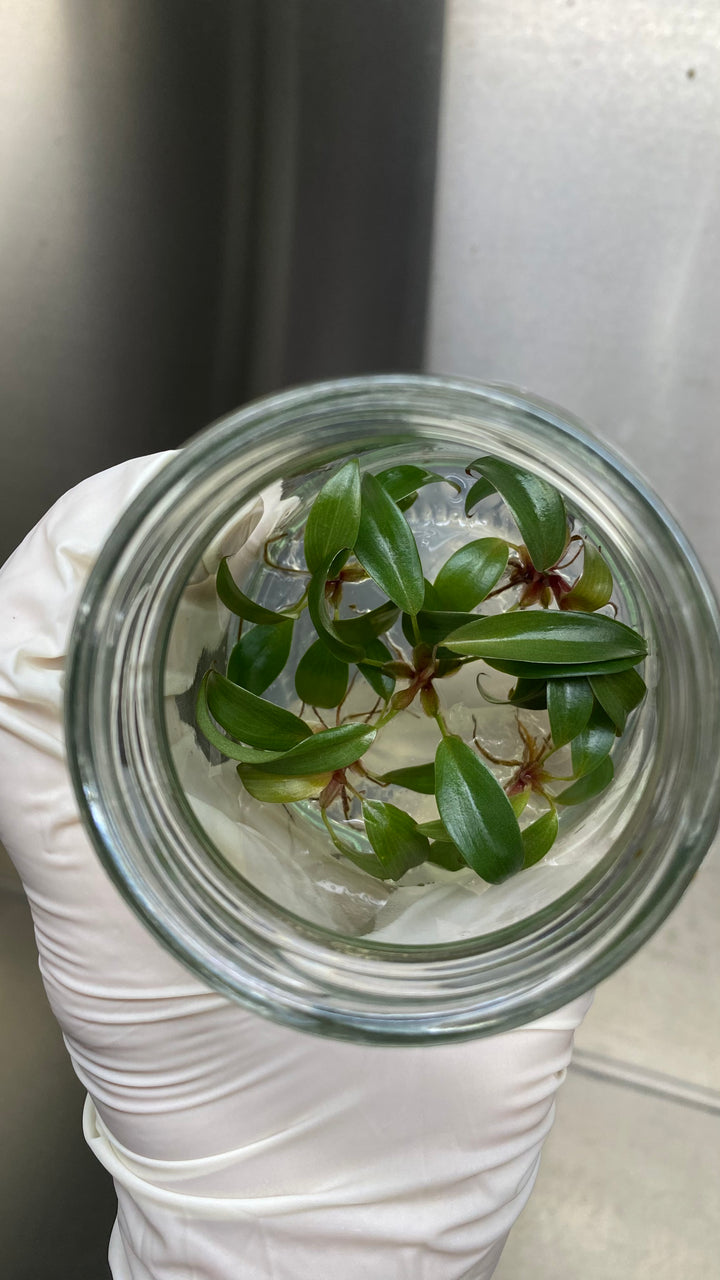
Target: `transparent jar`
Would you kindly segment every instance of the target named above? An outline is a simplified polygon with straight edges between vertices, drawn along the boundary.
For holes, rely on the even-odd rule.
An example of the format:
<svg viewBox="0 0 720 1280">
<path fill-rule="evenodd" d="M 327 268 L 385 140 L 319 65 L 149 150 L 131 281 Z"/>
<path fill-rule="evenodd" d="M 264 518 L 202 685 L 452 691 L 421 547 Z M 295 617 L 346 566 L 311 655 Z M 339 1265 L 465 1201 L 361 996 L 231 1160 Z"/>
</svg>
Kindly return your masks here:
<svg viewBox="0 0 720 1280">
<path fill-rule="evenodd" d="M 70 769 L 85 823 L 100 857 L 127 901 L 157 938 L 205 982 L 268 1017 L 318 1034 L 385 1043 L 431 1043 L 494 1033 L 542 1016 L 607 977 L 653 933 L 677 902 L 707 851 L 720 817 L 720 637 L 715 600 L 695 556 L 671 517 L 633 471 L 560 410 L 511 390 L 447 378 L 382 376 L 314 384 L 257 401 L 199 434 L 151 480 L 123 515 L 103 548 L 84 592 L 72 638 L 66 694 L 66 728 Z M 417 912 L 390 910 L 391 929 L 372 926 L 388 916 L 388 887 L 342 863 L 329 843 L 314 847 L 306 818 L 275 806 L 242 808 L 240 783 L 193 729 L 194 694 L 211 659 L 227 655 L 236 623 L 216 601 L 213 574 L 221 554 L 234 554 L 241 585 L 252 586 L 264 540 L 276 525 L 300 524 L 329 467 L 354 456 L 374 470 L 403 461 L 447 470 L 488 452 L 536 472 L 561 490 L 574 517 L 600 543 L 613 571 L 621 617 L 646 635 L 651 651 L 643 672 L 650 691 L 616 750 L 616 780 L 604 795 L 564 819 L 552 859 L 461 904 L 453 887 L 441 884 L 416 929 Z"/>
</svg>

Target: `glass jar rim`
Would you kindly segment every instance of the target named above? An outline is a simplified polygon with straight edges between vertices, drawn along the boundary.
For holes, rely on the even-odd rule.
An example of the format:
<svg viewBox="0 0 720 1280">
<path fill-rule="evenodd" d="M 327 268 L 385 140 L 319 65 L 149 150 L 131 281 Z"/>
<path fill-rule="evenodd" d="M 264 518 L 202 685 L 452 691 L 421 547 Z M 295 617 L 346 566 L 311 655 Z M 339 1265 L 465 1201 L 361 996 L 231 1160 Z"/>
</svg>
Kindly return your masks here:
<svg viewBox="0 0 720 1280">
<path fill-rule="evenodd" d="M 249 884 L 233 916 L 221 887 L 202 871 L 197 856 L 191 856 L 198 893 L 184 907 L 171 862 L 201 844 L 203 857 L 217 854 L 186 804 L 157 805 L 141 786 L 129 795 L 136 814 L 125 804 L 128 776 L 103 725 L 129 690 L 118 675 L 131 635 L 146 627 L 146 684 L 131 686 L 139 711 L 133 730 L 139 740 L 150 722 L 162 727 L 161 691 L 147 683 L 147 671 L 156 670 L 169 625 L 150 626 L 147 595 L 138 594 L 139 566 L 148 576 L 167 550 L 172 515 L 191 492 L 198 507 L 209 478 L 237 470 L 241 453 L 261 452 L 257 476 L 277 467 L 278 426 L 353 413 L 402 416 L 427 411 L 462 418 L 493 411 L 506 426 L 506 448 L 532 455 L 533 468 L 542 471 L 549 440 L 569 450 L 566 463 L 556 462 L 567 481 L 583 459 L 591 483 L 601 482 L 604 501 L 612 491 L 617 515 L 626 500 L 635 528 L 660 539 L 682 612 L 676 621 L 691 639 L 695 673 L 720 670 L 720 631 L 715 599 L 693 552 L 671 516 L 629 467 L 562 410 L 512 389 L 460 379 L 417 375 L 382 375 L 310 384 L 258 400 L 199 433 L 151 479 L 124 513 L 102 549 L 83 594 L 71 640 L 66 697 L 66 734 L 71 774 L 86 827 L 101 859 L 125 898 L 158 939 L 207 983 L 265 1014 L 304 1029 L 352 1039 L 399 1043 L 461 1039 L 510 1027 L 538 1017 L 593 986 L 631 956 L 669 914 L 706 853 L 720 818 L 720 727 L 711 716 L 701 720 L 703 773 L 693 772 L 662 860 L 638 859 L 632 848 L 612 851 L 575 886 L 521 923 L 467 941 L 411 947 L 334 934 L 283 909 Z M 145 830 L 158 859 L 152 878 L 138 874 L 138 845 Z M 235 963 L 217 939 L 229 928 L 236 931 L 238 956 Z M 158 830 L 169 821 L 173 835 L 172 850 L 159 853 Z M 208 933 L 200 926 L 208 911 L 215 919 Z"/>
</svg>

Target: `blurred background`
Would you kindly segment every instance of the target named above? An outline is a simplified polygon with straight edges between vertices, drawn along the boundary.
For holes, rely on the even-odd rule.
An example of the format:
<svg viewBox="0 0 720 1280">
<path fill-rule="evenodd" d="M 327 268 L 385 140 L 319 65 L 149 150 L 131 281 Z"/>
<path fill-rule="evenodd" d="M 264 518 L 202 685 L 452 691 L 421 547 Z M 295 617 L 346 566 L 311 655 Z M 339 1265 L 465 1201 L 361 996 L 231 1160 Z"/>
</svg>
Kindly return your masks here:
<svg viewBox="0 0 720 1280">
<path fill-rule="evenodd" d="M 453 372 L 522 386 L 569 409 L 640 468 L 678 518 L 720 585 L 720 436 L 715 425 L 720 391 L 720 9 L 713 0 L 262 0 L 0 0 L 0 560 L 4 559 L 54 500 L 85 476 L 130 457 L 176 446 L 224 412 L 261 393 L 318 377 L 387 370 Z M 672 918 L 635 959 L 602 986 L 581 1034 L 534 1194 L 504 1253 L 497 1280 L 647 1280 L 707 1280 L 720 1255 L 720 859 L 714 850 Z M 82 1145 L 81 1095 L 41 988 L 29 914 L 9 860 L 0 852 L 0 1251 L 9 1280 L 107 1277 L 106 1246 L 114 1211 L 112 1184 Z"/>
</svg>

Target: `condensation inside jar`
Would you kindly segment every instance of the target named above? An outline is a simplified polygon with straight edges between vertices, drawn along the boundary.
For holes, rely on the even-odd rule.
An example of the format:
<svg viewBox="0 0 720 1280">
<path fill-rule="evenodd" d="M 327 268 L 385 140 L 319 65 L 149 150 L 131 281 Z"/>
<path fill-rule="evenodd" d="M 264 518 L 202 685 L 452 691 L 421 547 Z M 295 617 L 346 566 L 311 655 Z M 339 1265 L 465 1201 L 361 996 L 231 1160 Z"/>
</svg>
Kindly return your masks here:
<svg viewBox="0 0 720 1280">
<path fill-rule="evenodd" d="M 289 806 L 256 802 L 243 788 L 233 761 L 224 761 L 195 728 L 194 707 L 200 680 L 211 664 L 223 671 L 238 632 L 238 622 L 217 599 L 214 574 L 223 555 L 241 589 L 268 608 L 281 609 L 301 596 L 305 580 L 301 574 L 270 569 L 262 554 L 271 536 L 272 558 L 290 570 L 303 568 L 302 531 L 309 506 L 330 472 L 319 472 L 285 484 L 277 483 L 235 515 L 207 548 L 183 592 L 172 626 L 165 670 L 166 725 L 174 769 L 186 799 L 241 893 L 243 877 L 277 904 L 319 926 L 347 936 L 400 945 L 444 944 L 482 936 L 531 916 L 570 890 L 605 856 L 618 817 L 649 759 L 637 714 L 613 750 L 616 777 L 610 788 L 593 802 L 561 812 L 559 836 L 544 861 L 501 884 L 489 886 L 469 868 L 454 872 L 427 863 L 408 871 L 398 883 L 380 881 L 349 862 L 334 847 L 313 801 Z M 418 546 L 426 578 L 432 581 L 450 555 L 472 539 L 496 535 L 518 544 L 521 536 L 500 496 L 487 497 L 469 519 L 464 513 L 464 499 L 469 483 L 463 463 L 440 464 L 436 455 L 410 458 L 385 451 L 362 459 L 363 467 L 373 471 L 409 460 L 441 472 L 460 488 L 437 484 L 422 490 L 406 514 Z M 496 704 L 486 698 L 506 699 L 514 681 L 479 662 L 435 683 L 450 730 L 471 742 L 474 732 L 493 756 L 517 760 L 523 750 L 517 719 L 531 737 L 541 740 L 548 732 L 547 712 Z M 376 774 L 433 759 L 438 740 L 438 726 L 414 705 L 387 725 L 364 758 Z M 301 709 L 292 677 L 299 658 L 316 636 L 306 611 L 295 625 L 291 657 L 283 673 L 262 695 L 298 714 Z M 434 797 L 361 780 L 365 798 L 389 800 L 423 823 L 438 817 Z M 375 607 L 382 599 L 374 584 L 365 582 L 346 588 L 342 603 L 346 616 Z M 365 846 L 358 800 L 346 820 L 338 800 L 329 812 L 361 849 Z M 360 676 L 343 707 L 344 716 L 371 710 L 376 696 Z M 607 539 L 602 549 L 614 570 L 618 616 L 624 621 L 632 593 L 620 577 Z M 518 597 L 513 589 L 479 605 L 482 614 L 511 607 Z M 551 758 L 554 774 L 570 774 L 570 753 L 567 747 Z M 524 825 L 545 810 L 545 801 L 532 797 L 520 821 Z M 398 622 L 388 635 L 400 650 L 410 648 Z M 504 785 L 514 768 L 485 761 Z M 593 534 L 592 525 L 570 511 L 577 532 Z M 309 708 L 302 713 L 310 727 L 321 727 Z M 321 712 L 325 725 L 335 724 L 335 712 Z M 652 662 L 647 661 L 643 677 L 652 685 Z M 571 568 L 580 573 L 582 556 Z"/>
</svg>

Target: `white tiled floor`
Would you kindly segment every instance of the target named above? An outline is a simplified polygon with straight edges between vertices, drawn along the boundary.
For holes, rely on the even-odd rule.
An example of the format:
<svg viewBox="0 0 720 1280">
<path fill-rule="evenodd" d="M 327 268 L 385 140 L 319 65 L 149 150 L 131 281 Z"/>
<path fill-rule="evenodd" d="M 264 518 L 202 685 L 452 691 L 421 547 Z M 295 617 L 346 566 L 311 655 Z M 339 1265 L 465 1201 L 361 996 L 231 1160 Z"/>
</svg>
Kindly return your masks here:
<svg viewBox="0 0 720 1280">
<path fill-rule="evenodd" d="M 598 989 L 592 1011 L 576 1039 L 578 1051 L 598 1054 L 672 1076 L 695 1085 L 720 1092 L 720 845 L 717 841 L 682 900 L 663 927 L 629 963 Z"/>
<path fill-rule="evenodd" d="M 575 1063 L 559 1095 L 556 1124 L 545 1147 L 536 1188 L 506 1247 L 494 1280 L 709 1280 L 720 1275 L 720 843 L 709 856 L 673 915 L 635 958 L 599 988 L 593 1007 L 577 1037 Z"/>
<path fill-rule="evenodd" d="M 576 1072 L 569 1074 L 559 1099 L 556 1125 L 547 1142 L 536 1188 L 507 1245 L 494 1280 L 710 1280 L 720 1274 L 720 1117 L 688 1106 L 642 1094 L 623 1085 L 597 1080 Z"/>
</svg>

